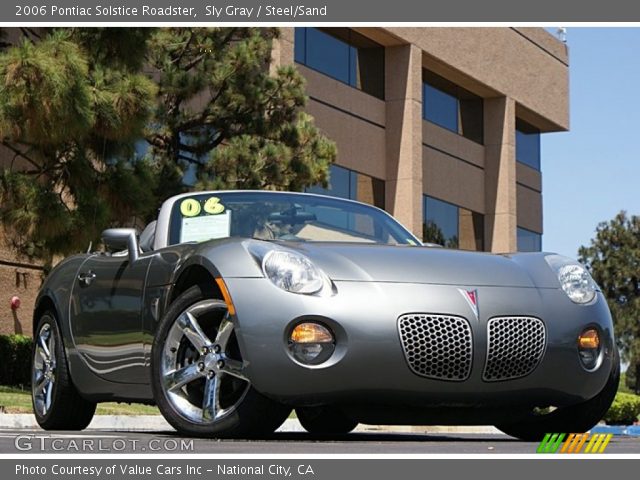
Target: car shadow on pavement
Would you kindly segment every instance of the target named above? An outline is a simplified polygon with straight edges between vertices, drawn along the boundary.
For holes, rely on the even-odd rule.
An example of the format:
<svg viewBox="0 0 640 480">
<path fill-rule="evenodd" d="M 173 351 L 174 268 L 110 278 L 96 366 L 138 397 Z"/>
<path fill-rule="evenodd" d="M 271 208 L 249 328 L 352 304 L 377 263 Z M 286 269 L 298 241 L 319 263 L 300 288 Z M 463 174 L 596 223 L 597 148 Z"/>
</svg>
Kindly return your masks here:
<svg viewBox="0 0 640 480">
<path fill-rule="evenodd" d="M 395 443 L 402 442 L 480 442 L 507 443 L 520 442 L 519 440 L 506 435 L 494 434 L 424 433 L 386 432 L 355 432 L 339 435 L 320 435 L 303 432 L 276 432 L 267 436 L 244 438 L 230 438 L 226 439 L 210 438 L 200 438 L 200 440 L 239 442 L 247 441 L 282 442 L 326 442 L 330 443 L 341 442 L 370 442 L 374 443 L 385 442 L 391 442 Z M 177 432 L 171 431 L 164 432 L 153 432 L 157 435 L 180 436 Z"/>
</svg>

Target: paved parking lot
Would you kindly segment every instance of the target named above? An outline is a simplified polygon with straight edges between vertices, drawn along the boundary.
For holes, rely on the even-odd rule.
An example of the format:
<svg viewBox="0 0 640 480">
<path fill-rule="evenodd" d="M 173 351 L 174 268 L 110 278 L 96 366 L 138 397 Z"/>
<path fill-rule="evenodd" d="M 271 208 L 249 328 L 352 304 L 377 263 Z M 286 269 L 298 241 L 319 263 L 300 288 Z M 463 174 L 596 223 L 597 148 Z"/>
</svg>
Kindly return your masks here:
<svg viewBox="0 0 640 480">
<path fill-rule="evenodd" d="M 303 432 L 278 432 L 267 438 L 256 440 L 235 440 L 195 439 L 182 437 L 171 431 L 131 432 L 112 430 L 91 430 L 80 432 L 46 432 L 34 429 L 2 429 L 0 433 L 0 453 L 73 453 L 77 452 L 94 453 L 163 453 L 270 454 L 442 454 L 448 453 L 465 454 L 534 454 L 538 444 L 530 442 L 521 442 L 505 435 L 448 433 L 421 434 L 398 432 L 357 432 L 342 436 L 326 438 L 315 437 Z M 640 454 L 640 437 L 614 436 L 607 448 L 606 453 Z"/>
</svg>

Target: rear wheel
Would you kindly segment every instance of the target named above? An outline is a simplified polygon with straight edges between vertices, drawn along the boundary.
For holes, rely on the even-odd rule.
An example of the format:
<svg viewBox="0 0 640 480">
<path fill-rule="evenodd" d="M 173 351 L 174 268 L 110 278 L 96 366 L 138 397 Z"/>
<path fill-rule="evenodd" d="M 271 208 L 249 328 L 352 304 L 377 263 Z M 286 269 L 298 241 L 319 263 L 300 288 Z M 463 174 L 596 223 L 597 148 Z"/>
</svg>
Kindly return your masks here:
<svg viewBox="0 0 640 480">
<path fill-rule="evenodd" d="M 53 313 L 47 311 L 38 320 L 32 353 L 32 404 L 37 423 L 46 430 L 81 430 L 87 427 L 92 420 L 96 407 L 96 403 L 88 401 L 81 397 L 72 382 L 68 368 L 61 335 Z"/>
<path fill-rule="evenodd" d="M 180 432 L 195 436 L 218 437 L 258 436 L 272 433 L 285 421 L 291 409 L 265 397 L 253 389 L 246 374 L 235 331 L 235 325 L 227 310 L 226 302 L 214 298 L 214 291 L 203 286 L 193 286 L 179 296 L 169 308 L 160 325 L 154 342 L 152 356 L 152 384 L 157 405 L 168 422 Z"/>
<path fill-rule="evenodd" d="M 594 397 L 586 402 L 580 404 L 558 408 L 550 413 L 542 415 L 531 414 L 520 421 L 507 424 L 495 425 L 498 429 L 511 436 L 527 441 L 541 441 L 547 433 L 580 433 L 588 431 L 593 427 L 604 417 L 615 397 L 618 387 L 620 375 L 620 360 L 616 351 L 613 367 L 609 378 L 602 391 Z"/>
<path fill-rule="evenodd" d="M 357 427 L 358 422 L 353 420 L 337 409 L 329 406 L 323 406 L 319 407 L 308 407 L 296 408 L 296 413 L 299 421 L 305 430 L 312 434 L 325 435 L 349 433 Z"/>
</svg>

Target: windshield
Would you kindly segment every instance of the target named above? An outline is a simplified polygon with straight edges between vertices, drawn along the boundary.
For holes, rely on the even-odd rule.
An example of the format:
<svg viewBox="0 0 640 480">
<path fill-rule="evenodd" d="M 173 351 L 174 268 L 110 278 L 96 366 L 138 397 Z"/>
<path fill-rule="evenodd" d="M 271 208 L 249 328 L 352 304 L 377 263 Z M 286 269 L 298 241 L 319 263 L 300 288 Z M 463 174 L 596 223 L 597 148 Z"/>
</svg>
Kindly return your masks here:
<svg viewBox="0 0 640 480">
<path fill-rule="evenodd" d="M 172 208 L 169 236 L 169 244 L 204 241 L 232 236 L 268 240 L 319 242 L 348 242 L 402 245 L 418 245 L 417 239 L 391 217 L 378 209 L 357 203 L 324 196 L 276 192 L 208 192 L 177 199 Z"/>
</svg>

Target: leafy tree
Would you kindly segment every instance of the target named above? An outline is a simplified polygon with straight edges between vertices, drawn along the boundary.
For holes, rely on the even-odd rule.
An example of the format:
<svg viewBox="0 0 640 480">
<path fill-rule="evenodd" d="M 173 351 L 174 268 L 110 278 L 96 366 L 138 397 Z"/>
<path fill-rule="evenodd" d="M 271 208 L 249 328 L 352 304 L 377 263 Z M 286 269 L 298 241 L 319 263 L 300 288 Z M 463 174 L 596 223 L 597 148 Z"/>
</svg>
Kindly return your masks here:
<svg viewBox="0 0 640 480">
<path fill-rule="evenodd" d="M 301 111 L 306 102 L 304 79 L 293 66 L 286 66 L 270 72 L 272 42 L 278 35 L 278 29 L 234 28 L 205 29 L 199 28 L 158 29 L 150 39 L 149 63 L 159 74 L 159 102 L 154 120 L 145 137 L 152 147 L 152 155 L 171 165 L 183 163 L 195 164 L 198 171 L 198 188 L 238 188 L 300 190 L 307 186 L 319 183 L 326 185 L 328 166 L 336 157 L 335 145 L 319 134 L 310 117 Z"/>
<path fill-rule="evenodd" d="M 111 221 L 122 221 L 149 209 L 156 202 L 144 186 L 153 181 L 153 173 L 148 162 L 133 162 L 133 148 L 153 110 L 157 88 L 151 80 L 140 72 L 141 61 L 133 62 L 123 45 L 138 40 L 142 34 L 137 30 L 122 30 L 116 40 L 107 29 L 42 31 L 42 36 L 29 31 L 14 45 L 8 45 L 0 54 L 0 142 L 13 154 L 13 160 L 0 171 L 0 217 L 17 251 L 33 256 L 47 257 L 55 253 L 64 253 L 86 247 Z M 93 54 L 102 47 L 104 55 Z"/>
<path fill-rule="evenodd" d="M 182 179 L 186 169 L 191 167 L 197 176 L 197 188 L 258 188 L 299 190 L 308 185 L 327 182 L 328 164 L 336 158 L 335 145 L 319 133 L 309 116 L 301 112 L 305 104 L 304 81 L 294 67 L 271 68 L 271 46 L 278 33 L 276 29 L 234 28 L 180 28 L 146 29 L 75 28 L 34 30 L 24 29 L 18 42 L 0 41 L 0 141 L 13 155 L 13 161 L 0 171 L 0 219 L 18 251 L 45 258 L 86 248 L 106 226 L 151 218 L 162 199 L 186 189 Z M 149 144 L 146 154 L 140 154 L 143 138 Z"/>
<path fill-rule="evenodd" d="M 638 379 L 640 379 L 640 216 L 629 216 L 622 210 L 611 221 L 601 223 L 597 226 L 595 238 L 591 240 L 590 246 L 579 248 L 579 258 L 587 267 L 606 297 L 614 319 L 616 337 L 623 356 L 630 364 L 626 374 L 627 382 L 632 390 L 639 391 Z"/>
</svg>

